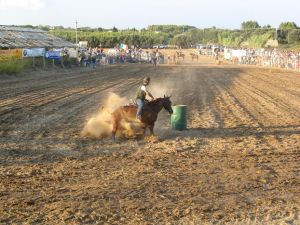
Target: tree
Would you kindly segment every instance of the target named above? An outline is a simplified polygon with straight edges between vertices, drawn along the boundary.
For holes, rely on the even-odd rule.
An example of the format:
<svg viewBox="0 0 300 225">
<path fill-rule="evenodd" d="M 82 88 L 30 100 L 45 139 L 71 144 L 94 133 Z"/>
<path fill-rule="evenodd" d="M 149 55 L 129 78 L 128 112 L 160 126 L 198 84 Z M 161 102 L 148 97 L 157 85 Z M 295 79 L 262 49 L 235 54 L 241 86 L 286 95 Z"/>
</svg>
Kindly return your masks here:
<svg viewBox="0 0 300 225">
<path fill-rule="evenodd" d="M 172 40 L 172 44 L 180 46 L 184 48 L 186 48 L 190 46 L 191 42 L 191 41 L 187 35 L 183 34 L 182 34 L 175 36 Z"/>
<path fill-rule="evenodd" d="M 279 27 L 280 30 L 285 30 L 294 29 L 298 29 L 298 27 L 295 22 L 284 22 L 280 24 Z"/>
<path fill-rule="evenodd" d="M 295 22 L 283 22 L 279 25 L 279 29 L 277 33 L 279 43 L 282 44 L 291 44 L 295 43 L 299 41 L 299 36 L 298 28 Z"/>
<path fill-rule="evenodd" d="M 61 30 L 65 29 L 64 28 L 64 27 L 60 25 L 61 26 L 54 26 L 54 29 Z"/>
<path fill-rule="evenodd" d="M 50 30 L 50 26 L 48 25 L 39 25 L 38 28 L 45 31 L 49 31 Z"/>
<path fill-rule="evenodd" d="M 93 28 L 89 27 L 80 27 L 79 26 L 78 31 L 89 32 L 94 32 L 95 30 Z"/>
<path fill-rule="evenodd" d="M 260 27 L 260 26 L 257 21 L 245 21 L 247 22 L 243 22 L 242 25 L 242 29 L 244 30 L 255 29 L 259 29 Z"/>
<path fill-rule="evenodd" d="M 34 29 L 35 27 L 32 25 L 23 25 L 19 27 L 28 28 Z"/>
<path fill-rule="evenodd" d="M 267 24 L 269 25 L 265 25 L 264 24 L 263 29 L 271 29 L 272 28 L 271 25 Z"/>
<path fill-rule="evenodd" d="M 289 31 L 288 38 L 288 43 L 291 44 L 299 43 L 300 41 L 300 29 L 296 30 L 296 29 Z"/>
<path fill-rule="evenodd" d="M 118 32 L 118 29 L 114 26 L 112 30 L 114 32 Z"/>
</svg>

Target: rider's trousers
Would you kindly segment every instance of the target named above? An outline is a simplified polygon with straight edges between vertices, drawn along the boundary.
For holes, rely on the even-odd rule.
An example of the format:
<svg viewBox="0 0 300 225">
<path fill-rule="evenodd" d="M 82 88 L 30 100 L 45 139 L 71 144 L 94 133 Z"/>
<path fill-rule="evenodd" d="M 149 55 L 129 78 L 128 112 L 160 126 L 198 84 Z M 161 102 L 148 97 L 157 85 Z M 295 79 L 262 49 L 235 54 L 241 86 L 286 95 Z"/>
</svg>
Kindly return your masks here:
<svg viewBox="0 0 300 225">
<path fill-rule="evenodd" d="M 142 99 L 136 99 L 137 107 L 137 115 L 135 116 L 140 117 L 141 117 L 142 111 L 143 108 L 145 103 L 144 102 Z"/>
</svg>

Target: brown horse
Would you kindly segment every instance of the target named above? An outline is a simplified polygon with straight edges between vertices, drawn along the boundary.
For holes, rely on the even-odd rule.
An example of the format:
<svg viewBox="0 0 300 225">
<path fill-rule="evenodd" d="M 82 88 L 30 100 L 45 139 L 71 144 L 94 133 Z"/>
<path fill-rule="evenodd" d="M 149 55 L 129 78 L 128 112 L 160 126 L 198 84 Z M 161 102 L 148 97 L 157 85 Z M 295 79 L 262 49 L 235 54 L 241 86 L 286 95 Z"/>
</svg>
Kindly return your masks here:
<svg viewBox="0 0 300 225">
<path fill-rule="evenodd" d="M 146 104 L 144 107 L 142 114 L 141 122 L 140 122 L 142 130 L 142 134 L 144 137 L 146 129 L 148 126 L 151 134 L 152 135 L 154 135 L 153 131 L 156 120 L 159 113 L 163 108 L 171 114 L 173 113 L 172 107 L 171 106 L 172 104 L 169 97 L 164 96 L 164 98 L 159 98 L 152 101 Z M 120 107 L 113 112 L 112 115 L 113 128 L 112 132 L 112 136 L 113 140 L 115 140 L 115 136 L 121 121 L 124 120 L 131 122 L 129 121 L 136 121 L 137 106 L 133 105 L 128 105 L 130 106 L 124 106 Z"/>
<path fill-rule="evenodd" d="M 193 62 L 195 58 L 198 62 L 199 56 L 198 58 L 198 54 L 192 53 L 190 53 L 192 60 Z"/>
<path fill-rule="evenodd" d="M 184 62 L 185 54 L 180 51 L 178 51 L 180 52 L 176 51 L 177 57 L 179 61 L 179 57 L 180 59 L 181 57 Z"/>
</svg>

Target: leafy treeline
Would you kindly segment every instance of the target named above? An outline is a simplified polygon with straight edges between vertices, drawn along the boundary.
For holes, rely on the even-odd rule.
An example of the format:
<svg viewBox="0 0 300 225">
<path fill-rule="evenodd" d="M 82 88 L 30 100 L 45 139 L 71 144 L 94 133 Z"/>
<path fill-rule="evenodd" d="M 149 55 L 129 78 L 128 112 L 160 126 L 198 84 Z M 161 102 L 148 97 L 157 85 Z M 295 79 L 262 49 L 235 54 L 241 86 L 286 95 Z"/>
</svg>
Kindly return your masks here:
<svg viewBox="0 0 300 225">
<path fill-rule="evenodd" d="M 141 30 L 144 31 L 146 31 L 148 30 L 153 31 L 167 33 L 171 38 L 177 35 L 179 35 L 187 31 L 194 29 L 196 29 L 197 28 L 193 26 L 183 25 L 150 25 L 147 30 L 146 29 Z"/>
<path fill-rule="evenodd" d="M 156 44 L 161 43 L 168 43 L 168 33 L 158 33 L 149 31 L 145 32 L 131 31 L 106 32 L 102 32 L 96 31 L 93 32 L 89 31 L 78 31 L 78 41 L 88 41 L 89 45 L 93 47 L 101 45 L 103 47 L 113 47 L 121 43 L 125 43 L 131 45 L 146 47 L 149 47 Z M 55 35 L 63 38 L 74 43 L 76 38 L 75 31 L 76 30 L 56 29 L 49 32 Z"/>
<path fill-rule="evenodd" d="M 300 44 L 300 28 L 293 22 L 287 22 L 281 23 L 277 29 L 270 26 L 271 25 L 260 26 L 257 21 L 246 21 L 241 24 L 241 29 L 235 30 L 211 28 L 201 29 L 192 26 L 182 25 L 152 25 L 140 30 L 134 29 L 136 28 L 119 30 L 115 26 L 111 29 L 82 27 L 78 29 L 78 41 L 88 41 L 92 47 L 98 46 L 111 47 L 118 45 L 120 43 L 144 47 L 149 47 L 153 45 L 176 45 L 181 46 L 184 48 L 200 43 L 204 44 L 208 43 L 221 44 L 226 46 L 237 47 L 243 46 L 254 47 L 263 47 L 269 39 L 277 39 L 280 45 L 285 45 L 289 44 L 291 46 Z M 39 29 L 49 30 L 53 34 L 75 43 L 75 29 L 59 27 L 49 28 L 51 27 L 44 26 Z"/>
</svg>

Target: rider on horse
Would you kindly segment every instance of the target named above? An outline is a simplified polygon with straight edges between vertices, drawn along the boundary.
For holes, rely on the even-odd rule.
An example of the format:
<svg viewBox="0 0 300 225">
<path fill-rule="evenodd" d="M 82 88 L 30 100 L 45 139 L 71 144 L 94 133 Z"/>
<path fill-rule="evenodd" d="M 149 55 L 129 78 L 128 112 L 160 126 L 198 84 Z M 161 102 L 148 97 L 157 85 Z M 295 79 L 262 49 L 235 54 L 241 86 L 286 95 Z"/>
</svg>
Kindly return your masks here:
<svg viewBox="0 0 300 225">
<path fill-rule="evenodd" d="M 152 94 L 147 90 L 147 87 L 150 83 L 150 77 L 145 77 L 143 80 L 143 85 L 139 87 L 137 92 L 136 95 L 137 113 L 136 118 L 140 120 L 141 122 L 142 111 L 145 104 L 147 94 L 153 101 L 154 99 L 154 98 Z"/>
</svg>

